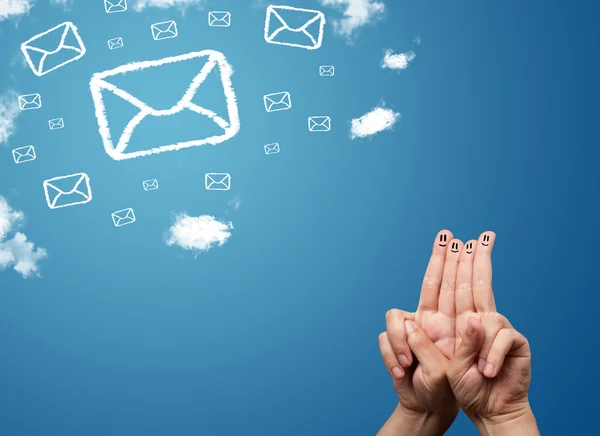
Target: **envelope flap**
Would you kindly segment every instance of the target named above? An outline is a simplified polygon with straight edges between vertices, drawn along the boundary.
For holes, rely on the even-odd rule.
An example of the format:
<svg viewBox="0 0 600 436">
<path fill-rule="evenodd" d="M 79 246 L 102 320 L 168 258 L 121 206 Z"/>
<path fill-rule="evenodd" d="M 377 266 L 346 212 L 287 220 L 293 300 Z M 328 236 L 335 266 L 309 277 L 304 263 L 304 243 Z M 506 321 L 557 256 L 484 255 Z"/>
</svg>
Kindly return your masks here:
<svg viewBox="0 0 600 436">
<path fill-rule="evenodd" d="M 42 53 L 53 53 L 59 50 L 64 39 L 66 39 L 70 29 L 71 23 L 65 22 L 47 31 L 35 36 L 22 44 L 27 50 L 36 51 Z"/>
<path fill-rule="evenodd" d="M 222 11 L 211 11 L 210 13 L 211 17 L 218 21 L 228 21 L 230 17 L 230 12 Z"/>
<path fill-rule="evenodd" d="M 87 186 L 85 180 L 85 175 L 81 174 L 77 174 L 63 178 L 59 178 L 53 179 L 46 181 L 46 185 L 59 193 L 67 195 L 74 193 L 78 191 L 83 194 L 87 195 Z"/>
<path fill-rule="evenodd" d="M 272 15 L 270 19 L 272 20 L 270 27 L 274 30 L 278 29 L 277 21 L 283 26 L 289 30 L 299 32 L 315 23 L 317 23 L 322 19 L 322 14 L 318 11 L 288 7 L 284 7 L 270 6 L 269 11 Z"/>
</svg>

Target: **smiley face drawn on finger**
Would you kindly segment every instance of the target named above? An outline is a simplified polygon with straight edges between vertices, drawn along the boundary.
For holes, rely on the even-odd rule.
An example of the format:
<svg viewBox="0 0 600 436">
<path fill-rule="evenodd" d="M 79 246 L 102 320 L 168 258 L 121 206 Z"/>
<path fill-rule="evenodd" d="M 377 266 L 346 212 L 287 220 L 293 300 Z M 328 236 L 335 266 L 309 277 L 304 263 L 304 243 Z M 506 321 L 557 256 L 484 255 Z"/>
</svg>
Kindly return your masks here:
<svg viewBox="0 0 600 436">
<path fill-rule="evenodd" d="M 459 244 L 456 242 L 452 242 L 450 251 L 453 253 L 457 253 L 459 252 L 458 247 L 459 249 Z"/>
<path fill-rule="evenodd" d="M 439 246 L 442 247 L 446 247 L 447 245 L 447 235 L 445 234 L 440 234 L 439 239 Z"/>
<path fill-rule="evenodd" d="M 472 242 L 468 242 L 466 246 L 466 254 L 470 255 L 471 254 L 473 253 L 473 244 Z"/>
<path fill-rule="evenodd" d="M 490 237 L 489 235 L 485 235 L 483 236 L 482 245 L 487 247 L 488 246 L 490 245 Z"/>
</svg>

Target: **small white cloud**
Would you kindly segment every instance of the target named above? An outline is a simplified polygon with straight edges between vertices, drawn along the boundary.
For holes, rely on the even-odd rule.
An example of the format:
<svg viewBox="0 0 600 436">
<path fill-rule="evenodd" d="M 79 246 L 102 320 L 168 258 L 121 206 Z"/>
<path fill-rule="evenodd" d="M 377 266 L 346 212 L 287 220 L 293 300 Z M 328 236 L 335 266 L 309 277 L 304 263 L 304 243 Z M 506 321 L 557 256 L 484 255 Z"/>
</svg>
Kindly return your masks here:
<svg viewBox="0 0 600 436">
<path fill-rule="evenodd" d="M 204 252 L 215 246 L 222 246 L 230 238 L 233 227 L 231 222 L 226 223 L 219 221 L 212 216 L 206 215 L 195 217 L 183 213 L 176 216 L 175 222 L 168 230 L 166 234 L 166 244 L 169 246 L 177 245 L 184 249 L 199 252 Z"/>
<path fill-rule="evenodd" d="M 390 109 L 380 107 L 376 107 L 371 111 L 360 117 L 351 121 L 351 139 L 367 137 L 383 131 L 391 129 L 392 127 L 401 117 L 401 113 L 396 113 Z"/>
<path fill-rule="evenodd" d="M 237 210 L 240 208 L 242 201 L 241 203 L 241 199 L 238 195 L 228 202 L 228 206 L 234 208 L 232 209 Z"/>
<path fill-rule="evenodd" d="M 8 19 L 13 19 L 18 18 L 23 15 L 28 14 L 30 10 L 34 4 L 34 0 L 0 0 L 0 21 Z"/>
<path fill-rule="evenodd" d="M 385 5 L 382 1 L 374 0 L 320 0 L 322 5 L 327 6 L 336 7 L 343 10 L 344 18 L 333 21 L 334 31 L 339 34 L 346 37 L 351 37 L 354 31 L 358 28 L 368 24 L 382 17 L 385 11 Z"/>
<path fill-rule="evenodd" d="M 133 8 L 136 12 L 140 12 L 149 7 L 153 7 L 163 9 L 167 9 L 173 7 L 178 8 L 181 12 L 185 12 L 186 8 L 193 7 L 201 8 L 205 4 L 205 0 L 135 0 Z"/>
<path fill-rule="evenodd" d="M 26 278 L 40 275 L 38 262 L 49 256 L 44 248 L 34 248 L 34 244 L 27 240 L 27 236 L 21 232 L 17 232 L 12 238 L 6 239 L 9 232 L 24 221 L 24 216 L 23 212 L 14 210 L 12 208 L 4 198 L 0 196 L 0 270 L 12 268 Z"/>
<path fill-rule="evenodd" d="M 381 64 L 381 68 L 387 68 L 397 70 L 403 70 L 408 68 L 410 62 L 415 59 L 416 55 L 413 51 L 409 51 L 405 53 L 394 54 L 392 50 L 388 49 L 389 50 L 385 50 L 385 54 Z"/>
<path fill-rule="evenodd" d="M 73 0 L 50 0 L 50 3 L 53 5 L 62 7 L 64 10 L 68 10 L 69 8 L 72 4 Z"/>
<path fill-rule="evenodd" d="M 13 91 L 7 91 L 0 95 L 0 145 L 6 143 L 11 136 L 15 133 L 15 121 L 21 112 L 18 103 L 18 94 Z"/>
</svg>

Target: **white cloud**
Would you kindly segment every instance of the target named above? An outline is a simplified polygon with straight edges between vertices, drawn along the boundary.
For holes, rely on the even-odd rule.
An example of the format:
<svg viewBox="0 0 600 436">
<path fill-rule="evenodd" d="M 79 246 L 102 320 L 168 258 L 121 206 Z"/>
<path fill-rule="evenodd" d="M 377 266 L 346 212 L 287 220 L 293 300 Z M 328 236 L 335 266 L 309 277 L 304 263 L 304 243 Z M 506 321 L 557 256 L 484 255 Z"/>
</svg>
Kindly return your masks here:
<svg viewBox="0 0 600 436">
<path fill-rule="evenodd" d="M 35 0 L 0 0 L 0 21 L 8 19 L 18 18 L 20 16 L 28 13 L 33 6 Z"/>
<path fill-rule="evenodd" d="M 232 207 L 234 210 L 238 210 L 242 204 L 241 199 L 238 195 L 228 202 L 228 206 Z"/>
<path fill-rule="evenodd" d="M 166 243 L 170 246 L 177 245 L 184 249 L 199 252 L 207 251 L 215 246 L 222 246 L 228 239 L 231 235 L 230 230 L 234 228 L 231 222 L 226 223 L 222 222 L 211 216 L 207 215 L 202 215 L 194 218 L 183 213 L 176 216 L 175 222 L 168 230 L 166 234 Z"/>
<path fill-rule="evenodd" d="M 40 275 L 38 262 L 48 256 L 46 250 L 42 248 L 35 249 L 33 243 L 27 240 L 27 236 L 21 232 L 17 232 L 12 238 L 6 239 L 9 232 L 24 221 L 24 216 L 23 212 L 14 210 L 8 203 L 5 198 L 0 196 L 0 269 L 12 268 L 26 278 Z"/>
<path fill-rule="evenodd" d="M 163 9 L 174 7 L 184 12 L 187 8 L 195 6 L 195 7 L 200 8 L 205 4 L 205 0 L 135 0 L 133 8 L 136 12 L 140 12 L 149 7 L 153 7 Z"/>
<path fill-rule="evenodd" d="M 18 94 L 13 91 L 7 91 L 0 95 L 0 145 L 6 143 L 11 136 L 15 133 L 15 121 L 21 112 L 18 103 Z"/>
<path fill-rule="evenodd" d="M 382 1 L 376 0 L 320 0 L 322 5 L 327 6 L 336 7 L 343 10 L 344 18 L 333 21 L 334 31 L 339 34 L 346 37 L 350 37 L 357 28 L 368 24 L 382 17 L 385 11 L 385 5 Z"/>
<path fill-rule="evenodd" d="M 367 137 L 383 131 L 391 129 L 394 124 L 400 119 L 401 115 L 400 113 L 396 113 L 390 109 L 380 107 L 376 107 L 371 111 L 360 117 L 351 121 L 351 139 Z"/>
<path fill-rule="evenodd" d="M 73 0 L 50 0 L 50 3 L 53 5 L 59 6 L 64 8 L 66 10 L 70 9 L 69 8 L 72 4 Z"/>
<path fill-rule="evenodd" d="M 405 53 L 394 54 L 392 50 L 388 49 L 389 50 L 385 50 L 385 54 L 381 64 L 381 68 L 387 68 L 397 70 L 403 70 L 408 68 L 410 62 L 415 59 L 416 55 L 413 51 L 409 51 Z"/>
</svg>

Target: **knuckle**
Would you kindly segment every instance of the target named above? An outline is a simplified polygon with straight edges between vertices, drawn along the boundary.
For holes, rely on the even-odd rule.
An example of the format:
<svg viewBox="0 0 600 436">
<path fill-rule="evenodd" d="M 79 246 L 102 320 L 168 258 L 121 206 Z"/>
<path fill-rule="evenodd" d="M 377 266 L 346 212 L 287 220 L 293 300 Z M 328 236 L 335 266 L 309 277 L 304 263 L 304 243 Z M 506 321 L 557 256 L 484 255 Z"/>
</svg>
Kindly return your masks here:
<svg viewBox="0 0 600 436">
<path fill-rule="evenodd" d="M 444 280 L 441 285 L 440 291 L 443 292 L 454 292 L 455 290 L 455 282 L 450 280 Z"/>
<path fill-rule="evenodd" d="M 439 280 L 429 275 L 424 276 L 423 284 L 423 288 L 427 290 L 436 290 L 439 286 Z"/>
</svg>

